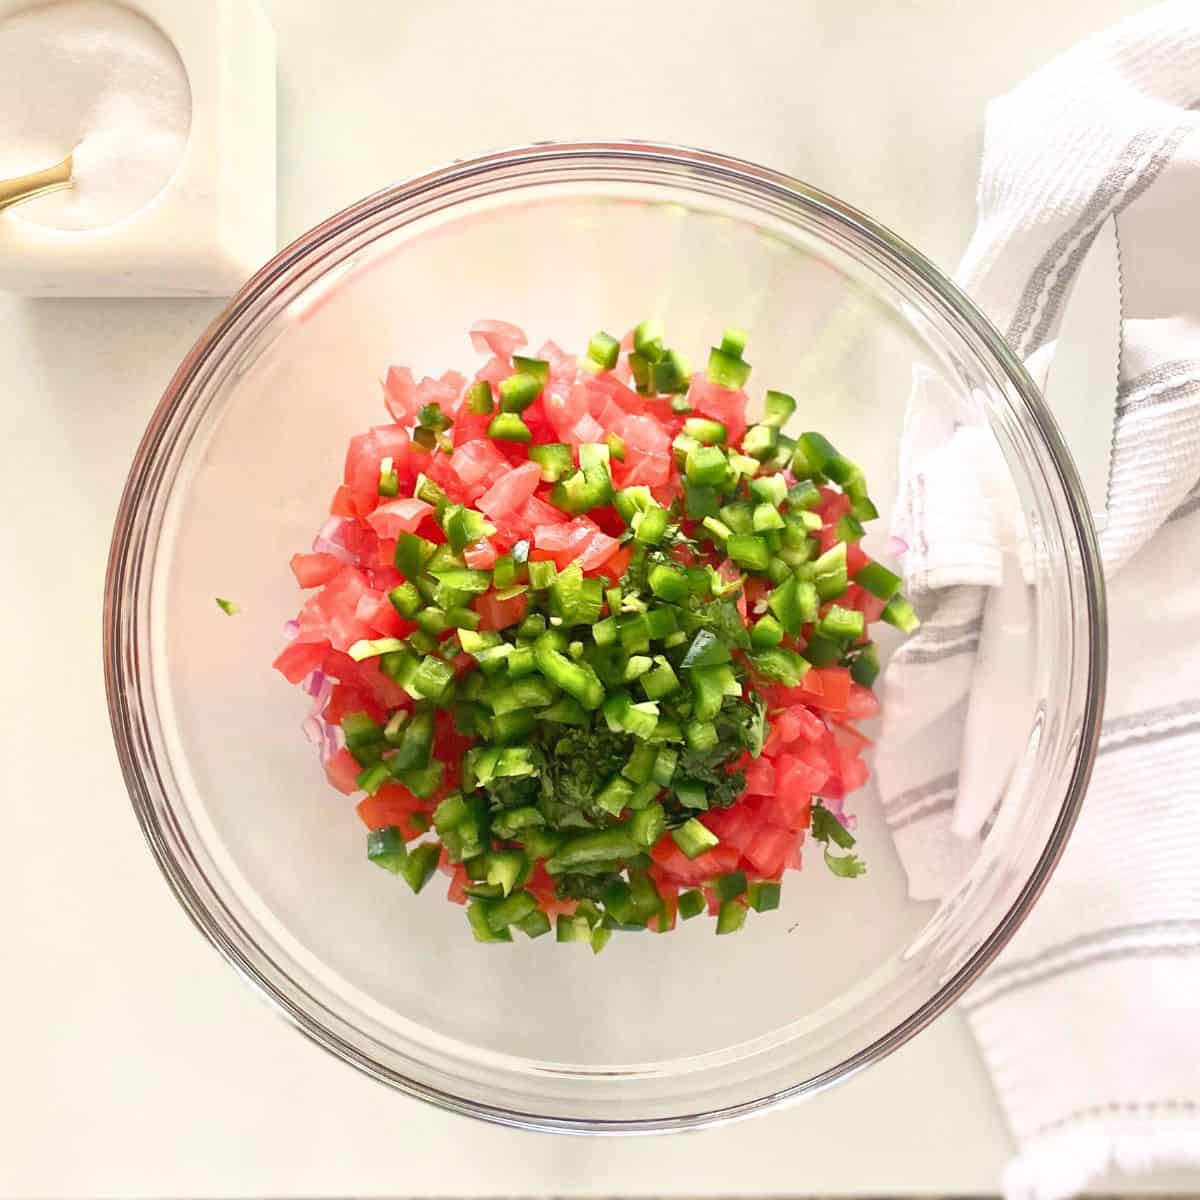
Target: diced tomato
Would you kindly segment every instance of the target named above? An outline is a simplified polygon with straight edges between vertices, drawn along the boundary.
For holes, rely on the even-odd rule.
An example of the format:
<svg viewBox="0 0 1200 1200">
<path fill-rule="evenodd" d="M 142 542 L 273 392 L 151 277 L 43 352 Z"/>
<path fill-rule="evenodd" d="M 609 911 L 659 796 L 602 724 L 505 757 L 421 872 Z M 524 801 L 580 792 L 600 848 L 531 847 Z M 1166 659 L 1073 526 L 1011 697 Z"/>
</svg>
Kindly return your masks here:
<svg viewBox="0 0 1200 1200">
<path fill-rule="evenodd" d="M 846 552 L 847 572 L 851 577 L 871 561 L 858 543 L 848 542 Z"/>
<path fill-rule="evenodd" d="M 412 702 L 406 692 L 381 672 L 377 658 L 368 659 L 357 664 L 346 654 L 335 649 L 328 652 L 322 665 L 322 670 L 336 680 L 352 685 L 375 701 L 385 712 L 400 707 L 410 707 Z"/>
<path fill-rule="evenodd" d="M 876 597 L 857 584 L 851 583 L 844 596 L 838 599 L 837 603 L 843 607 L 857 610 L 863 613 L 865 621 L 869 624 L 880 620 L 886 601 Z"/>
<path fill-rule="evenodd" d="M 534 528 L 534 544 L 538 549 L 556 553 L 564 551 L 568 548 L 572 532 L 570 524 L 554 524 L 550 525 L 540 525 Z"/>
<path fill-rule="evenodd" d="M 803 833 L 798 833 L 793 836 L 789 844 L 788 850 L 784 860 L 784 868 L 797 871 L 802 870 L 802 855 L 801 848 L 805 839 Z"/>
<path fill-rule="evenodd" d="M 538 526 L 568 523 L 570 517 L 559 509 L 536 496 L 532 496 L 526 503 L 519 517 L 519 521 L 523 528 L 533 531 Z"/>
<path fill-rule="evenodd" d="M 451 457 L 451 464 L 464 485 L 471 488 L 486 488 L 508 464 L 493 442 L 484 438 L 459 443 Z"/>
<path fill-rule="evenodd" d="M 820 791 L 831 775 L 832 769 L 819 751 L 806 746 L 798 753 L 784 753 L 777 759 L 776 794 L 798 793 L 806 796 Z"/>
<path fill-rule="evenodd" d="M 503 601 L 498 599 L 495 593 L 487 593 L 476 598 L 473 609 L 480 614 L 480 630 L 500 630 L 518 623 L 524 618 L 527 604 L 526 596 L 522 594 Z"/>
<path fill-rule="evenodd" d="M 829 711 L 846 712 L 851 686 L 851 680 L 848 668 L 839 667 L 813 668 L 804 677 L 799 686 L 801 691 L 807 692 L 806 701 L 811 706 Z"/>
<path fill-rule="evenodd" d="M 420 465 L 422 471 L 442 488 L 454 503 L 470 503 L 469 489 L 467 489 L 452 465 L 450 455 L 439 452 L 435 454 L 423 455 Z"/>
<path fill-rule="evenodd" d="M 302 641 L 296 640 L 288 644 L 275 659 L 273 665 L 290 683 L 299 684 L 313 671 L 320 667 L 329 648 L 328 640 L 312 641 Z"/>
<path fill-rule="evenodd" d="M 346 518 L 356 517 L 357 513 L 354 503 L 352 490 L 347 485 L 340 485 L 336 490 L 330 504 L 330 515 Z"/>
<path fill-rule="evenodd" d="M 526 335 L 520 327 L 501 320 L 488 319 L 476 322 L 470 329 L 471 344 L 478 353 L 490 353 L 503 358 L 510 358 L 514 352 L 524 347 L 527 343 Z"/>
<path fill-rule="evenodd" d="M 845 751 L 854 755 L 860 755 L 864 750 L 872 745 L 872 740 L 848 723 L 834 719 L 830 728 L 839 752 Z"/>
<path fill-rule="evenodd" d="M 331 553 L 321 552 L 315 553 L 293 555 L 290 561 L 291 568 L 301 588 L 313 588 L 325 584 L 336 574 L 343 564 L 341 560 Z"/>
<path fill-rule="evenodd" d="M 562 439 L 589 410 L 589 392 L 585 385 L 575 385 L 565 391 L 553 391 L 544 397 L 543 404 L 546 417 Z"/>
<path fill-rule="evenodd" d="M 788 829 L 764 824 L 759 830 L 744 852 L 746 858 L 758 872 L 767 877 L 775 877 L 781 874 L 784 869 L 788 855 L 795 843 L 795 834 Z"/>
<path fill-rule="evenodd" d="M 483 570 L 491 569 L 495 564 L 497 557 L 496 549 L 488 539 L 484 538 L 466 547 L 463 553 L 464 559 L 468 567 L 472 569 Z"/>
<path fill-rule="evenodd" d="M 808 742 L 817 742 L 827 733 L 825 723 L 819 716 L 803 705 L 795 705 L 779 714 L 777 722 L 785 741 L 790 742 L 801 740 Z"/>
<path fill-rule="evenodd" d="M 467 381 L 466 376 L 459 372 L 451 369 L 444 372 L 439 378 L 438 382 L 444 386 L 448 392 L 457 397 L 462 393 L 466 386 Z"/>
<path fill-rule="evenodd" d="M 388 371 L 384 386 L 385 404 L 389 413 L 396 422 L 402 425 L 411 424 L 415 421 L 418 407 L 416 400 L 416 386 L 412 371 L 405 367 L 391 366 Z"/>
<path fill-rule="evenodd" d="M 367 519 L 371 527 L 380 537 L 397 538 L 401 532 L 415 533 L 423 520 L 432 516 L 434 510 L 432 505 L 415 498 L 399 498 L 386 501 L 375 508 Z"/>
<path fill-rule="evenodd" d="M 322 610 L 328 615 L 335 613 L 340 606 L 352 609 L 367 586 L 364 574 L 356 565 L 346 564 L 328 581 L 319 594 L 318 602 Z"/>
<path fill-rule="evenodd" d="M 533 496 L 541 480 L 541 468 L 537 463 L 528 462 L 501 474 L 477 500 L 476 506 L 495 522 L 500 523 L 524 506 Z"/>
<path fill-rule="evenodd" d="M 572 544 L 572 550 L 578 545 L 576 561 L 584 572 L 595 571 L 617 552 L 619 545 L 618 540 L 601 531 L 589 522 L 592 527 L 587 533 L 585 539 Z"/>
<path fill-rule="evenodd" d="M 702 823 L 717 835 L 723 845 L 730 846 L 740 852 L 752 839 L 761 822 L 760 814 L 744 803 L 738 803 L 729 808 L 708 813 L 703 819 Z"/>
<path fill-rule="evenodd" d="M 334 685 L 324 714 L 325 720 L 331 724 L 340 724 L 345 714 L 353 712 L 367 712 L 373 719 L 381 721 L 386 717 L 386 713 L 374 699 L 351 685 L 339 683 Z"/>
<path fill-rule="evenodd" d="M 761 811 L 765 820 L 772 824 L 795 831 L 806 829 L 810 825 L 812 796 L 799 789 L 791 788 L 781 790 L 764 802 Z"/>
<path fill-rule="evenodd" d="M 454 865 L 446 897 L 455 904 L 463 905 L 467 904 L 467 895 L 465 889 L 469 881 L 466 868 L 460 863 Z"/>
<path fill-rule="evenodd" d="M 879 700 L 872 690 L 856 683 L 850 682 L 848 690 L 848 694 L 845 705 L 847 719 L 853 721 L 861 721 L 877 716 L 880 710 Z"/>
<path fill-rule="evenodd" d="M 404 484 L 411 481 L 410 442 L 406 431 L 398 425 L 377 427 L 350 439 L 345 462 L 344 481 L 351 494 L 351 502 L 358 517 L 366 518 L 380 502 L 378 491 L 381 460 L 386 457 L 393 458 L 393 467 Z"/>
<path fill-rule="evenodd" d="M 824 486 L 821 490 L 823 502 L 816 510 L 824 525 L 836 525 L 840 518 L 848 514 L 850 510 L 850 499 L 846 494 Z"/>
<path fill-rule="evenodd" d="M 776 773 L 774 765 L 766 757 L 760 757 L 751 764 L 746 770 L 746 794 L 769 796 L 776 794 Z"/>
<path fill-rule="evenodd" d="M 629 546 L 623 547 L 618 546 L 614 553 L 604 562 L 595 569 L 597 574 L 601 574 L 614 584 L 618 583 L 625 574 L 632 555 L 632 550 Z"/>
<path fill-rule="evenodd" d="M 652 850 L 652 858 L 677 882 L 684 885 L 695 885 L 735 869 L 740 855 L 735 847 L 728 845 L 720 845 L 692 860 L 687 858 L 669 835 L 665 835 Z"/>
<path fill-rule="evenodd" d="M 373 587 L 389 590 L 404 581 L 402 576 L 394 566 L 395 553 L 398 539 L 386 538 L 380 538 L 377 543 L 375 557 L 375 566 L 371 573 Z M 390 572 L 395 578 L 385 585 L 381 581 L 380 577 Z"/>
<path fill-rule="evenodd" d="M 455 447 L 484 439 L 492 418 L 488 415 L 474 414 L 461 408 L 453 426 L 449 432 Z M 480 484 L 463 485 L 465 487 L 480 488 Z M 503 455 L 497 455 L 502 459 Z"/>
<path fill-rule="evenodd" d="M 386 594 L 371 589 L 362 595 L 356 605 L 355 618 L 367 625 L 376 636 L 385 637 L 400 637 L 413 628 L 407 624 L 392 604 Z"/>
<path fill-rule="evenodd" d="M 507 356 L 494 355 L 476 373 L 475 380 L 487 382 L 494 387 L 512 374 L 511 364 Z"/>
<path fill-rule="evenodd" d="M 842 784 L 846 793 L 852 792 L 865 784 L 870 776 L 869 768 L 862 758 L 854 754 L 843 753 L 840 757 L 840 775 Z"/>
<path fill-rule="evenodd" d="M 569 354 L 552 341 L 547 341 L 538 351 L 536 356 L 549 363 L 552 383 L 560 387 L 566 386 L 574 381 L 578 373 L 578 361 L 576 356 Z"/>
<path fill-rule="evenodd" d="M 687 398 L 692 407 L 699 414 L 725 424 L 730 442 L 740 442 L 747 428 L 745 413 L 748 398 L 743 391 L 728 389 L 710 382 L 702 372 L 693 375 Z"/>
<path fill-rule="evenodd" d="M 659 421 L 648 415 L 639 414 L 627 416 L 618 431 L 626 445 L 626 462 L 648 456 L 656 459 L 669 461 L 672 455 L 671 436 Z"/>
<path fill-rule="evenodd" d="M 342 748 L 332 755 L 325 766 L 326 774 L 331 784 L 342 793 L 350 795 L 359 790 L 356 780 L 362 769 L 348 749 Z"/>
<path fill-rule="evenodd" d="M 567 441 L 578 445 L 598 443 L 603 439 L 605 430 L 590 413 L 585 413 L 569 431 L 564 436 Z"/>
<path fill-rule="evenodd" d="M 406 840 L 411 840 L 420 835 L 422 830 L 413 825 L 411 820 L 413 813 L 425 810 L 425 805 L 405 788 L 397 784 L 385 784 L 373 795 L 365 797 L 357 806 L 357 813 L 369 829 L 379 829 L 394 826 L 399 828 Z"/>
</svg>

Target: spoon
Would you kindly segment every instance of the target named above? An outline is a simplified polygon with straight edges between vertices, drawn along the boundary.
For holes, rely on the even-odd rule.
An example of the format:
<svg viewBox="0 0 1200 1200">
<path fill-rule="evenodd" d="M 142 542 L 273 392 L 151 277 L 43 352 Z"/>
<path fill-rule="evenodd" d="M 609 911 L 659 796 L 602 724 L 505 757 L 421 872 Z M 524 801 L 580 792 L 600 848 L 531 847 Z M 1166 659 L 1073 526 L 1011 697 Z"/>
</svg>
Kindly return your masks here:
<svg viewBox="0 0 1200 1200">
<path fill-rule="evenodd" d="M 69 154 L 65 159 L 53 167 L 21 176 L 0 180 L 0 211 L 29 199 L 68 187 L 72 186 L 73 156 Z"/>
</svg>

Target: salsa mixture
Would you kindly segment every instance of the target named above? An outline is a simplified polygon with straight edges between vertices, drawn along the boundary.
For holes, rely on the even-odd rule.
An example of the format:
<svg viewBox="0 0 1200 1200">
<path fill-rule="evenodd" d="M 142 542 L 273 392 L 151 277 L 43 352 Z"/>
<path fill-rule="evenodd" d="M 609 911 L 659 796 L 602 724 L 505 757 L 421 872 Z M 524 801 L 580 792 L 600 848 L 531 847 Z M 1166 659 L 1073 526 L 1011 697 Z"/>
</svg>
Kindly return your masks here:
<svg viewBox="0 0 1200 1200">
<path fill-rule="evenodd" d="M 290 564 L 307 597 L 274 666 L 315 698 L 305 731 L 320 745 L 330 782 L 359 801 L 369 860 L 421 891 L 440 868 L 479 942 L 511 942 L 514 931 L 602 948 L 616 930 L 674 930 L 677 920 L 712 914 L 718 935 L 735 932 L 755 913 L 776 909 L 784 871 L 800 868 L 805 835 L 822 845 L 823 862 L 838 877 L 863 874 L 844 800 L 869 777 L 861 754 L 870 743 L 854 724 L 875 715 L 878 657 L 869 626 L 880 619 L 910 633 L 918 623 L 897 576 L 861 550 L 864 523 L 878 516 L 861 469 L 819 433 L 785 434 L 798 406 L 790 394 L 767 390 L 758 422 L 748 423 L 746 334 L 728 329 L 699 373 L 666 341 L 661 323 L 646 320 L 622 340 L 601 331 L 578 357 L 549 342 L 532 356 L 519 327 L 485 320 L 469 336 L 487 360 L 471 380 L 454 371 L 418 382 L 406 368 L 389 369 L 383 395 L 390 420 L 352 438 L 329 520 L 312 548 Z"/>
</svg>

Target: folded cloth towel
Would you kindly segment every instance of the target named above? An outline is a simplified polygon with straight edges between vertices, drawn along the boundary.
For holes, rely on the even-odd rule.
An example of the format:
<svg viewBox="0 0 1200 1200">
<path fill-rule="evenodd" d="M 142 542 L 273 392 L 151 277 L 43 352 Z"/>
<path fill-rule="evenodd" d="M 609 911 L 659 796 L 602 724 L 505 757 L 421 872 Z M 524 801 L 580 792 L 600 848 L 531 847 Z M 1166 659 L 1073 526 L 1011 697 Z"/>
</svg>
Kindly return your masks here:
<svg viewBox="0 0 1200 1200">
<path fill-rule="evenodd" d="M 1069 287 L 1099 225 L 1115 215 L 1121 240 L 1125 320 L 1108 523 L 1100 539 L 1109 586 L 1110 656 L 1107 709 L 1095 772 L 1075 833 L 1048 888 L 1013 941 L 963 1002 L 1020 1147 L 1005 1181 L 1009 1197 L 1046 1199 L 1074 1194 L 1105 1171 L 1200 1164 L 1200 575 L 1200 126 L 1200 3 L 1171 0 L 1077 46 L 988 108 L 976 230 L 957 277 L 1035 371 L 1049 359 Z M 976 847 L 954 814 L 965 710 L 988 587 L 1000 582 L 1003 554 L 1020 544 L 1019 532 L 976 521 L 993 485 L 990 439 L 979 435 L 977 413 L 958 423 L 918 378 L 911 402 L 893 533 L 907 544 L 907 584 L 929 615 L 921 631 L 897 653 L 884 681 L 887 725 L 877 766 L 885 807 L 916 898 L 938 897 L 960 878 Z"/>
</svg>

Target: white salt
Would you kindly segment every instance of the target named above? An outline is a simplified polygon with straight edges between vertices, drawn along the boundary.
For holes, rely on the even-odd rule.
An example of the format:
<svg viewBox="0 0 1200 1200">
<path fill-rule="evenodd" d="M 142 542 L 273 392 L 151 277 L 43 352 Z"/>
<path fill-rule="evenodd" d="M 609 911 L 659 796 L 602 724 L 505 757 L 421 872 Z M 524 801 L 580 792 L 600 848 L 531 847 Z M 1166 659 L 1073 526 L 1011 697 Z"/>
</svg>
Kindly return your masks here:
<svg viewBox="0 0 1200 1200">
<path fill-rule="evenodd" d="M 101 0 L 57 0 L 0 19 L 0 179 L 52 166 L 74 152 L 74 187 L 33 200 L 0 215 L 0 219 L 21 219 L 67 231 L 97 228 L 123 220 L 148 204 L 169 182 L 184 155 L 191 119 L 191 96 L 186 71 L 175 48 L 155 25 L 125 6 Z"/>
</svg>

